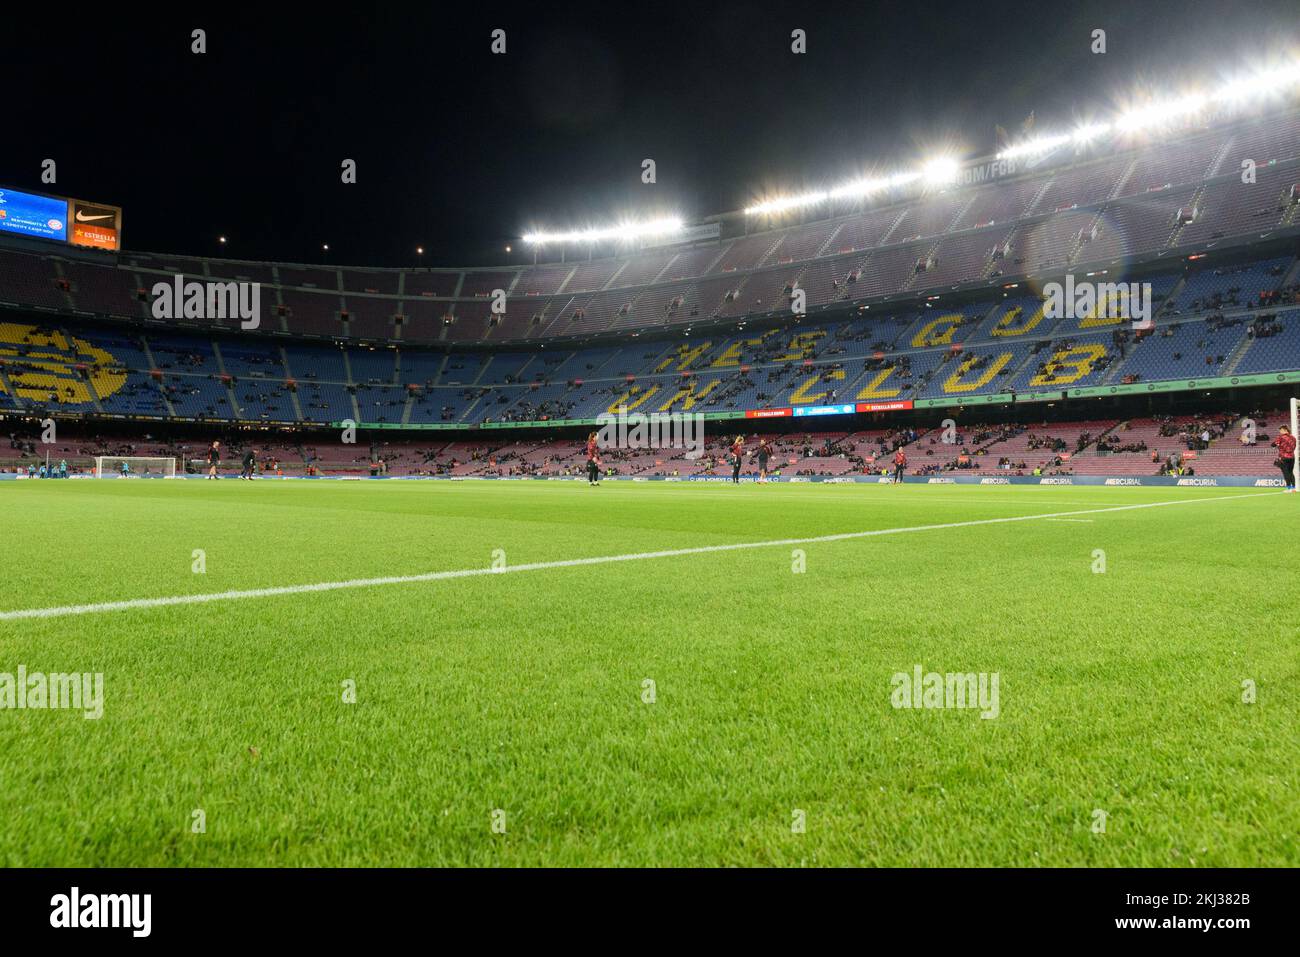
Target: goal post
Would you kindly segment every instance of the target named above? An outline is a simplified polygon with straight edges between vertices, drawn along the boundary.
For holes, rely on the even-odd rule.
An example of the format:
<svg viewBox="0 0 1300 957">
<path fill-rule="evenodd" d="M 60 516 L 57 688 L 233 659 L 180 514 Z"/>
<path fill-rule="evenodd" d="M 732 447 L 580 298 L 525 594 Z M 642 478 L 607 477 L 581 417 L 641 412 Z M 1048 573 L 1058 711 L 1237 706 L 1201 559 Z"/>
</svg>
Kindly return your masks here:
<svg viewBox="0 0 1300 957">
<path fill-rule="evenodd" d="M 174 478 L 176 473 L 176 457 L 124 456 L 97 456 L 95 459 L 94 478 L 131 477 L 153 477 Z"/>
<path fill-rule="evenodd" d="M 1290 401 L 1290 426 L 1292 436 L 1300 437 L 1300 397 L 1292 397 Z M 1300 453 L 1295 456 L 1295 465 L 1293 469 L 1293 488 L 1300 489 Z"/>
</svg>

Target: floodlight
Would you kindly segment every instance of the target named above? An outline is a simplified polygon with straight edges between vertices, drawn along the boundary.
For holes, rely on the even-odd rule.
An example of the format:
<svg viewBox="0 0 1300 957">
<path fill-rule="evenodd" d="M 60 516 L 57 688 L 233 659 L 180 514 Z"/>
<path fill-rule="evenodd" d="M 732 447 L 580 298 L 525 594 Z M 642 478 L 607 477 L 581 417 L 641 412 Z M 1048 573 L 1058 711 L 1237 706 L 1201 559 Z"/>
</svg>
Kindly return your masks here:
<svg viewBox="0 0 1300 957">
<path fill-rule="evenodd" d="M 949 157 L 941 157 L 929 161 L 922 168 L 922 174 L 927 182 L 934 185 L 940 185 L 949 183 L 955 180 L 960 172 L 960 165 L 958 161 Z"/>
<path fill-rule="evenodd" d="M 1159 101 L 1127 112 L 1118 117 L 1115 127 L 1122 132 L 1131 132 L 1158 126 L 1199 111 L 1204 108 L 1208 101 L 1204 95 L 1193 94 L 1175 100 Z"/>
<path fill-rule="evenodd" d="M 533 232 L 523 236 L 524 241 L 531 244 L 596 242 L 605 240 L 626 241 L 645 236 L 656 235 L 667 235 L 679 232 L 684 228 L 681 218 L 669 217 L 639 223 L 629 222 L 612 226 L 565 232 Z"/>
</svg>

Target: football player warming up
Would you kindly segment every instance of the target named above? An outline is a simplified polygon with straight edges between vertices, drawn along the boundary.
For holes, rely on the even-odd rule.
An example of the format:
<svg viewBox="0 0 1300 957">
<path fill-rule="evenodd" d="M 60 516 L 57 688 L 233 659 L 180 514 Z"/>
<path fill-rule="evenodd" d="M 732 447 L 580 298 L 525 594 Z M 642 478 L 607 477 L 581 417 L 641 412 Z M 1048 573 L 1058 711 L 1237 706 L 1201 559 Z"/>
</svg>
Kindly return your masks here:
<svg viewBox="0 0 1300 957">
<path fill-rule="evenodd" d="M 767 479 L 768 462 L 771 455 L 771 449 L 765 438 L 760 443 L 757 453 L 759 468 L 759 483 L 766 483 Z"/>
<path fill-rule="evenodd" d="M 591 487 L 597 487 L 599 484 L 601 461 L 598 448 L 597 433 L 593 432 L 589 434 L 586 446 L 588 482 Z"/>
</svg>

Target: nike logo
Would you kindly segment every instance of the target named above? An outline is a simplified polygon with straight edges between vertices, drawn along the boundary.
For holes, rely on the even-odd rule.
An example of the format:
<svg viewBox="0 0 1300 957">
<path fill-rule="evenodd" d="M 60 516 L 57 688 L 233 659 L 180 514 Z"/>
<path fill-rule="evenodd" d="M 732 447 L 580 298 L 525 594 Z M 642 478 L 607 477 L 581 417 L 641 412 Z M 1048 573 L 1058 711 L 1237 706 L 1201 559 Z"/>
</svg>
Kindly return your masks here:
<svg viewBox="0 0 1300 957">
<path fill-rule="evenodd" d="M 90 215 L 85 215 L 82 211 L 78 210 L 75 217 L 78 222 L 86 222 L 114 218 L 114 214 Z"/>
</svg>

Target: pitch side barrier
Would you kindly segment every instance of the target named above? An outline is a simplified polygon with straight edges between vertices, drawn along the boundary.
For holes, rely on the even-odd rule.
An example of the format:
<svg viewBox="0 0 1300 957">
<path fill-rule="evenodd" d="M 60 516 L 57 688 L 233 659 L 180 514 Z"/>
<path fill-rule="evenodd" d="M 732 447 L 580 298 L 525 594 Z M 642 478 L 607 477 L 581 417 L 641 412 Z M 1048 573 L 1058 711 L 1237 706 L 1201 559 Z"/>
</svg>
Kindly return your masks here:
<svg viewBox="0 0 1300 957">
<path fill-rule="evenodd" d="M 902 480 L 907 484 L 954 485 L 1115 486 L 1170 487 L 1242 487 L 1283 488 L 1282 479 L 1257 476 L 1218 476 L 1208 477 L 1180 476 L 1119 477 L 1114 476 L 1011 476 L 940 475 L 936 476 L 907 476 Z M 768 482 L 839 484 L 891 484 L 893 480 L 887 476 L 810 476 L 768 477 Z M 705 482 L 731 483 L 730 476 L 645 477 L 633 476 L 621 479 L 625 481 Z M 574 480 L 585 481 L 585 477 L 575 475 Z M 755 480 L 742 477 L 742 482 Z M 619 477 L 604 477 L 603 481 Z M 497 477 L 500 481 L 510 477 Z"/>
<path fill-rule="evenodd" d="M 1192 487 L 1221 488 L 1283 488 L 1282 479 L 1259 476 L 1096 476 L 1082 475 L 1060 476 L 993 476 L 944 474 L 933 476 L 907 476 L 903 480 L 906 484 L 953 485 L 1081 486 Z M 259 476 L 258 481 L 290 480 L 295 481 L 552 481 L 586 482 L 585 475 L 562 476 Z M 771 476 L 767 481 L 794 484 L 890 484 L 893 480 L 886 476 Z M 601 481 L 642 482 L 713 483 L 731 484 L 729 476 L 604 476 Z M 0 480 L 61 481 L 32 478 L 24 474 L 0 473 Z M 98 481 L 150 479 L 156 477 L 133 476 L 102 479 Z M 176 476 L 173 480 L 203 480 L 205 476 Z M 742 483 L 754 483 L 753 477 L 742 477 Z M 86 478 L 90 476 L 70 476 L 70 478 Z"/>
</svg>

